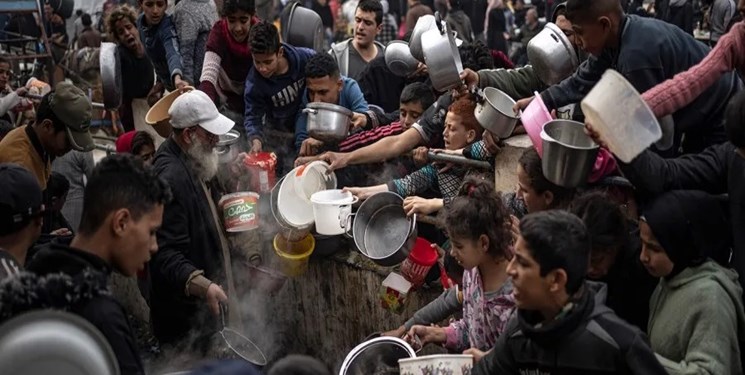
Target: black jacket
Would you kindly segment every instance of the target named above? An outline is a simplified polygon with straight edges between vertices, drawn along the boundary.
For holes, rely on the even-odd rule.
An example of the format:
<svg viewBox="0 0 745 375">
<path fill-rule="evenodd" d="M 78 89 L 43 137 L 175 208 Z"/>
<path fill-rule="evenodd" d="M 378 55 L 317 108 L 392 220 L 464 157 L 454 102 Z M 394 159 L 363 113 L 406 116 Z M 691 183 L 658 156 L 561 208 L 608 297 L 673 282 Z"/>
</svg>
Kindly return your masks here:
<svg viewBox="0 0 745 375">
<path fill-rule="evenodd" d="M 473 369 L 472 375 L 500 374 L 498 375 L 545 374 L 557 375 L 614 374 L 665 375 L 665 371 L 656 358 L 648 343 L 646 336 L 638 329 L 629 325 L 617 317 L 611 309 L 603 305 L 604 287 L 596 283 L 587 282 L 575 306 L 566 316 L 536 329 L 536 324 L 542 320 L 539 313 L 518 309 L 518 313 L 511 319 L 506 330 L 499 338 L 495 346 Z"/>
<path fill-rule="evenodd" d="M 216 330 L 216 321 L 211 317 L 206 304 L 202 299 L 186 295 L 186 283 L 190 274 L 198 270 L 203 270 L 205 277 L 219 284 L 224 279 L 223 260 L 219 236 L 216 229 L 210 207 L 199 181 L 188 165 L 190 161 L 173 139 L 169 138 L 160 147 L 154 159 L 154 169 L 170 185 L 173 196 L 172 201 L 164 207 L 163 225 L 157 233 L 159 250 L 152 258 L 149 264 L 151 279 L 151 320 L 154 334 L 163 344 L 179 340 L 191 330 L 197 329 L 207 332 Z"/>
<path fill-rule="evenodd" d="M 729 194 L 729 211 L 732 230 L 733 251 L 730 266 L 739 272 L 741 283 L 745 274 L 745 217 L 745 158 L 737 154 L 735 146 L 728 142 L 723 144 L 709 147 L 700 154 L 688 155 L 675 159 L 664 159 L 649 151 L 645 151 L 629 164 L 620 164 L 621 169 L 630 182 L 642 193 L 653 195 L 672 190 L 701 190 L 716 195 Z M 720 254 L 708 254 L 713 258 L 721 262 L 724 257 Z"/>
<path fill-rule="evenodd" d="M 677 27 L 659 20 L 627 15 L 620 41 L 620 46 L 617 50 L 605 49 L 599 57 L 592 56 L 580 66 L 574 74 L 560 83 L 545 90 L 541 95 L 549 110 L 558 108 L 568 104 L 580 102 L 607 69 L 615 69 L 628 80 L 638 92 L 642 93 L 679 73 L 687 70 L 701 61 L 708 53 L 710 49 Z M 687 132 L 685 151 L 692 153 L 699 152 L 709 145 L 724 142 L 726 138 L 723 130 L 722 115 L 730 97 L 739 89 L 739 81 L 733 71 L 724 75 L 693 102 L 673 114 L 675 125 L 675 150 L 679 144 L 682 134 Z"/>
<path fill-rule="evenodd" d="M 105 336 L 116 356 L 122 374 L 144 374 L 144 368 L 138 352 L 135 339 L 124 309 L 108 290 L 108 279 L 112 269 L 102 259 L 92 254 L 71 248 L 60 241 L 45 244 L 26 265 L 26 272 L 7 279 L 0 286 L 0 322 L 4 321 L 24 312 L 39 309 L 58 309 L 75 313 L 90 322 Z"/>
</svg>

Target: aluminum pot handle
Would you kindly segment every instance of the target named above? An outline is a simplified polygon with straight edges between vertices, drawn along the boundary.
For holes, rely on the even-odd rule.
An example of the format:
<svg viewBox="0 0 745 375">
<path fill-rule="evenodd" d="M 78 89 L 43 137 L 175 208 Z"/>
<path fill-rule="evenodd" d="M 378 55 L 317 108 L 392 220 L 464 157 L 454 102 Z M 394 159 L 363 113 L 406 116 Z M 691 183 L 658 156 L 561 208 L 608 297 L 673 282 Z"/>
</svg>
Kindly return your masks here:
<svg viewBox="0 0 745 375">
<path fill-rule="evenodd" d="M 417 225 L 417 215 L 415 214 L 413 214 L 411 218 L 411 226 L 409 231 L 409 235 L 417 230 L 416 223 Z"/>
<path fill-rule="evenodd" d="M 353 217 L 357 214 L 353 213 L 348 213 L 341 223 L 341 225 L 344 230 L 344 235 L 348 237 L 354 239 L 353 234 L 350 234 L 351 229 L 352 231 L 353 225 Z"/>
<path fill-rule="evenodd" d="M 319 112 L 315 109 L 309 108 L 305 108 L 301 111 L 304 113 L 306 113 L 315 115 Z"/>
<path fill-rule="evenodd" d="M 349 218 L 351 214 L 351 206 L 356 203 L 358 202 L 358 197 L 354 196 L 353 197 L 353 201 L 350 203 L 341 207 L 338 217 L 340 224 L 341 228 L 346 228 L 346 225 Z"/>
</svg>

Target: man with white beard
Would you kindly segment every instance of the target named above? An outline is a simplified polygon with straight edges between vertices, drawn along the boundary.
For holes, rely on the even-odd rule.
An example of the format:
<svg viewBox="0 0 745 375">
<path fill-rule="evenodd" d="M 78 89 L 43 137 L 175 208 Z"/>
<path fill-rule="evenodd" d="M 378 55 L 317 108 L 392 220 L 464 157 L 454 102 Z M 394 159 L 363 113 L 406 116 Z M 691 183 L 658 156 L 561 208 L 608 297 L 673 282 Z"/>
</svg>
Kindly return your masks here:
<svg viewBox="0 0 745 375">
<path fill-rule="evenodd" d="M 157 233 L 159 250 L 150 261 L 151 284 L 150 315 L 154 334 L 161 344 L 179 351 L 191 351 L 204 353 L 208 348 L 208 337 L 218 330 L 219 312 L 219 302 L 227 302 L 227 296 L 219 284 L 226 282 L 220 235 L 220 223 L 215 220 L 216 193 L 210 186 L 218 167 L 218 157 L 215 147 L 220 135 L 227 133 L 234 125 L 233 121 L 220 114 L 211 99 L 202 91 L 194 90 L 180 95 L 173 103 L 169 111 L 173 133 L 160 147 L 155 157 L 153 165 L 158 175 L 168 182 L 173 193 L 173 200 L 165 206 L 162 226 Z"/>
</svg>

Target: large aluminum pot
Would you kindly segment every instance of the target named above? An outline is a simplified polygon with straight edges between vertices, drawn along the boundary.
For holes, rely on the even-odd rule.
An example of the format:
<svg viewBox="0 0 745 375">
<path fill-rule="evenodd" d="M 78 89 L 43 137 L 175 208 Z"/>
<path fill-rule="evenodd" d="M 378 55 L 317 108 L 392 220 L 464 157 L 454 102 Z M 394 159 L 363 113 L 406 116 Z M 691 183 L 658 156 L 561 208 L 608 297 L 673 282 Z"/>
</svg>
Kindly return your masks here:
<svg viewBox="0 0 745 375">
<path fill-rule="evenodd" d="M 67 375 L 120 375 L 117 359 L 107 340 L 100 331 L 89 322 L 78 316 L 67 312 L 48 310 L 40 310 L 23 314 L 4 323 L 0 328 L 0 374 L 44 374 Z"/>
<path fill-rule="evenodd" d="M 363 202 L 355 214 L 349 215 L 354 217 L 352 232 L 355 244 L 361 253 L 379 265 L 388 267 L 396 265 L 406 259 L 414 245 L 417 236 L 416 217 L 407 217 L 403 208 L 403 198 L 392 192 L 382 192 L 374 195 Z"/>
<path fill-rule="evenodd" d="M 334 143 L 345 139 L 348 135 L 351 124 L 352 111 L 339 105 L 319 102 L 308 103 L 303 112 L 307 114 L 307 130 L 310 137 L 321 141 Z"/>
<path fill-rule="evenodd" d="M 527 52 L 528 58 L 536 74 L 541 81 L 547 85 L 552 85 L 560 82 L 571 75 L 579 67 L 579 59 L 575 50 L 569 40 L 559 27 L 552 23 L 548 23 L 527 45 Z"/>
<path fill-rule="evenodd" d="M 235 159 L 241 152 L 238 147 L 237 143 L 240 137 L 239 132 L 235 130 L 231 130 L 227 133 L 219 136 L 219 140 L 216 146 L 220 164 L 229 163 L 235 160 Z"/>
<path fill-rule="evenodd" d="M 570 188 L 581 186 L 585 184 L 597 158 L 599 147 L 584 131 L 584 125 L 580 122 L 568 120 L 554 120 L 545 124 L 541 135 L 543 148 L 542 163 L 543 174 L 550 181 L 559 186 Z"/>
<path fill-rule="evenodd" d="M 509 95 L 495 88 L 487 87 L 479 95 L 478 103 L 474 111 L 474 115 L 483 128 L 489 131 L 500 138 L 507 138 L 512 134 L 519 119 L 519 115 L 515 115 L 513 109 L 515 102 Z"/>
<path fill-rule="evenodd" d="M 323 51 L 325 34 L 321 18 L 316 12 L 297 3 L 292 3 L 286 23 L 281 22 L 282 38 L 283 41 L 293 46 L 310 48 L 319 52 Z"/>
<path fill-rule="evenodd" d="M 411 55 L 420 62 L 424 63 L 425 61 L 422 46 L 422 37 L 424 33 L 430 30 L 437 30 L 436 20 L 433 15 L 424 15 L 418 19 L 411 34 L 409 45 Z"/>
<path fill-rule="evenodd" d="M 448 25 L 444 25 L 444 32 L 439 30 L 430 30 L 425 32 L 422 37 L 422 45 L 425 62 L 427 66 L 430 79 L 435 90 L 442 92 L 461 86 L 463 84 L 460 77 L 463 68 L 455 38 Z"/>
<path fill-rule="evenodd" d="M 411 346 L 402 339 L 394 337 L 377 337 L 366 341 L 358 345 L 348 353 L 343 362 L 339 371 L 339 375 L 397 374 L 399 369 L 398 362 L 399 359 L 412 358 L 416 357 L 415 352 Z"/>
<path fill-rule="evenodd" d="M 386 47 L 384 56 L 387 67 L 396 75 L 402 77 L 406 77 L 414 73 L 418 67 L 419 61 L 411 55 L 409 45 L 406 41 L 395 40 L 388 43 Z"/>
<path fill-rule="evenodd" d="M 122 81 L 121 64 L 118 49 L 116 43 L 102 42 L 99 53 L 99 62 L 101 73 L 101 78 L 104 106 L 107 109 L 116 109 L 120 107 L 122 100 Z"/>
</svg>

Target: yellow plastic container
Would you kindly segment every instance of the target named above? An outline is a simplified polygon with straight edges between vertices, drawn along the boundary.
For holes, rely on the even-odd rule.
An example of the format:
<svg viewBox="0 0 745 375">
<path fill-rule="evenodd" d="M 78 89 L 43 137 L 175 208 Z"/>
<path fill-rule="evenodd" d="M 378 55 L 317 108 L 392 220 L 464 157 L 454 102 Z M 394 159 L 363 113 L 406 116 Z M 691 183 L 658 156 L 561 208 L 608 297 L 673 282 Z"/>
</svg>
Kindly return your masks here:
<svg viewBox="0 0 745 375">
<path fill-rule="evenodd" d="M 283 236 L 277 233 L 273 240 L 273 245 L 275 252 L 279 257 L 281 261 L 281 268 L 284 274 L 290 277 L 295 277 L 303 274 L 307 269 L 309 259 L 315 247 L 315 240 L 313 236 L 309 234 L 299 241 L 289 241 Z"/>
</svg>

